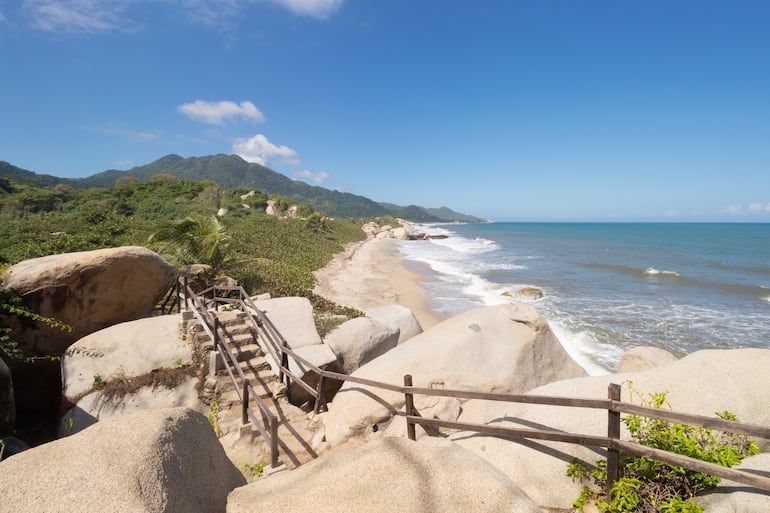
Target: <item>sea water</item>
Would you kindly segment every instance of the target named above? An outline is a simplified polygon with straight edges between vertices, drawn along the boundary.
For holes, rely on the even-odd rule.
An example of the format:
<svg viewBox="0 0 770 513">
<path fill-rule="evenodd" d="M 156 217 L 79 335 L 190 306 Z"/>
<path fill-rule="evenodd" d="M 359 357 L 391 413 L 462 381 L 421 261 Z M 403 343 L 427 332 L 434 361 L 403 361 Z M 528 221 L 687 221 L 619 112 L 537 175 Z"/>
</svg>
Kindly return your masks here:
<svg viewBox="0 0 770 513">
<path fill-rule="evenodd" d="M 542 290 L 542 299 L 525 299 L 540 311 L 571 356 L 592 374 L 615 371 L 623 351 L 636 346 L 657 346 L 680 356 L 697 350 L 751 347 L 770 348 L 770 224 L 654 223 L 485 223 L 419 226 L 415 230 L 448 238 L 400 242 L 406 265 L 426 277 L 422 284 L 431 296 L 429 306 L 443 319 L 480 306 L 506 303 L 524 286 Z"/>
</svg>

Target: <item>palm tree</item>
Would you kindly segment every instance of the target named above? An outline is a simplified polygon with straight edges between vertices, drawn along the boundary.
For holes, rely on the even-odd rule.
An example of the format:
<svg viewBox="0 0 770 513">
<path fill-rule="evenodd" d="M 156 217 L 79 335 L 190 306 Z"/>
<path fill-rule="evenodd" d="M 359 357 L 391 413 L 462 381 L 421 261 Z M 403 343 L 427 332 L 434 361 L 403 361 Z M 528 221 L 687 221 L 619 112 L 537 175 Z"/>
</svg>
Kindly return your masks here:
<svg viewBox="0 0 770 513">
<path fill-rule="evenodd" d="M 225 229 L 216 216 L 209 216 L 194 214 L 179 220 L 171 222 L 150 236 L 149 243 L 152 249 L 167 257 L 179 266 L 194 264 L 207 264 L 216 269 L 221 269 L 230 263 L 228 248 L 229 236 L 225 233 Z"/>
<path fill-rule="evenodd" d="M 305 227 L 311 231 L 316 234 L 320 234 L 327 233 L 331 231 L 331 227 L 329 225 L 328 218 L 318 213 L 314 213 L 306 220 Z"/>
</svg>

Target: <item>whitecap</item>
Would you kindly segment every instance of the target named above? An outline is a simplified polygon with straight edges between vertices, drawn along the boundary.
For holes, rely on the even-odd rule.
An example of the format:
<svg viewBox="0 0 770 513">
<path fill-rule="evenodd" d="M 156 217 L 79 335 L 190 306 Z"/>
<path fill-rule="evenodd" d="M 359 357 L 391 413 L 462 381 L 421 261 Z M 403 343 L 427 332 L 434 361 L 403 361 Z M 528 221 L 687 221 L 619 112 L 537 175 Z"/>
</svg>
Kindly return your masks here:
<svg viewBox="0 0 770 513">
<path fill-rule="evenodd" d="M 610 367 L 616 366 L 619 361 L 623 351 L 619 347 L 601 343 L 590 333 L 586 331 L 576 333 L 571 331 L 559 321 L 549 320 L 549 325 L 569 356 L 585 370 L 591 376 L 611 374 Z"/>
<path fill-rule="evenodd" d="M 679 272 L 663 270 L 663 271 L 657 269 L 653 267 L 649 267 L 645 270 L 644 274 L 652 276 L 659 275 L 675 276 L 676 277 L 680 276 Z"/>
</svg>

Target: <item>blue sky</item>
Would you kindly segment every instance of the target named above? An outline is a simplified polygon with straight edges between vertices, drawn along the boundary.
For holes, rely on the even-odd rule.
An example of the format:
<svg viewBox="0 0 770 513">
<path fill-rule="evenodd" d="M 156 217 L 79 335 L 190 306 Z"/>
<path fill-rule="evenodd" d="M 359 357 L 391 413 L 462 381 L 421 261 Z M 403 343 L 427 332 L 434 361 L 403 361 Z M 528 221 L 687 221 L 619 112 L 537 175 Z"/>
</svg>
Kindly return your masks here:
<svg viewBox="0 0 770 513">
<path fill-rule="evenodd" d="M 442 206 L 497 220 L 575 220 L 770 221 L 770 2 L 687 0 L 465 0 L 0 0 L 0 159 L 36 172 L 71 177 L 145 164 L 172 152 L 187 157 L 232 152 L 303 181 L 403 205 Z"/>
</svg>

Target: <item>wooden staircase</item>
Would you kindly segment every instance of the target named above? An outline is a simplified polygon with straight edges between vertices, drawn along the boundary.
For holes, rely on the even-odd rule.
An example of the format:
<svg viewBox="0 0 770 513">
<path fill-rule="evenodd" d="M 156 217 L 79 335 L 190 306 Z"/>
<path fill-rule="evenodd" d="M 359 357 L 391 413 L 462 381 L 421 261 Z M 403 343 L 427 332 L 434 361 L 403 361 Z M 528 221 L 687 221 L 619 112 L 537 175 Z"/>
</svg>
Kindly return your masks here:
<svg viewBox="0 0 770 513">
<path fill-rule="evenodd" d="M 237 310 L 215 312 L 221 329 L 220 333 L 231 348 L 236 361 L 246 377 L 273 414 L 280 420 L 278 432 L 281 460 L 288 468 L 294 468 L 317 457 L 325 445 L 323 441 L 323 423 L 320 416 L 305 412 L 289 403 L 286 397 L 286 388 L 273 370 L 272 360 L 259 343 L 258 337 L 247 320 L 247 313 Z M 247 464 L 252 465 L 269 461 L 269 448 L 258 431 L 250 425 L 243 426 L 241 398 L 219 357 L 215 372 L 209 371 L 206 386 L 217 421 L 220 440 L 236 465 Z M 196 321 L 191 321 L 188 332 L 192 331 L 192 339 L 196 347 L 208 354 L 213 350 L 213 342 Z"/>
</svg>

